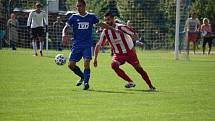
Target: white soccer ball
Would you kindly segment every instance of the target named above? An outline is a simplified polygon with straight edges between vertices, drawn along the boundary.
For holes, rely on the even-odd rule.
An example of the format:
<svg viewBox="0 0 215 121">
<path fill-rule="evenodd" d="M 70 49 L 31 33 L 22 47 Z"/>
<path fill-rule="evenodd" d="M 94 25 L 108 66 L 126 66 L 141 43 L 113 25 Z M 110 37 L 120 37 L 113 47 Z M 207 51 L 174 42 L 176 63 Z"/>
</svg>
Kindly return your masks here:
<svg viewBox="0 0 215 121">
<path fill-rule="evenodd" d="M 66 57 L 62 54 L 57 54 L 55 57 L 55 63 L 58 65 L 64 65 L 66 62 Z"/>
</svg>

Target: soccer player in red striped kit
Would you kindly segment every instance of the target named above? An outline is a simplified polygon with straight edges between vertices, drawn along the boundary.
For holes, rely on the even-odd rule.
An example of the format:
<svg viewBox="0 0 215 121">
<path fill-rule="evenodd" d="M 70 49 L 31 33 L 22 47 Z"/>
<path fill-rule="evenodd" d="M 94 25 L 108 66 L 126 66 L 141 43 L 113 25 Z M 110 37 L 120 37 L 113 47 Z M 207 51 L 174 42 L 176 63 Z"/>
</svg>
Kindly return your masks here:
<svg viewBox="0 0 215 121">
<path fill-rule="evenodd" d="M 135 69 L 142 77 L 145 81 L 149 87 L 149 89 L 154 91 L 156 89 L 152 84 L 147 73 L 141 66 L 137 57 L 132 38 L 135 38 L 135 33 L 132 29 L 127 26 L 123 24 L 115 23 L 115 19 L 113 15 L 109 12 L 107 14 L 106 12 L 104 19 L 107 26 L 102 32 L 100 36 L 99 40 L 96 45 L 94 53 L 95 55 L 94 62 L 94 66 L 97 67 L 97 59 L 100 48 L 104 45 L 107 40 L 112 49 L 114 54 L 113 56 L 111 65 L 113 70 L 117 73 L 117 75 L 123 79 L 128 82 L 125 86 L 125 88 L 129 88 L 134 87 L 136 86 L 132 79 L 130 79 L 130 78 L 119 66 L 127 62 L 132 65 Z"/>
</svg>

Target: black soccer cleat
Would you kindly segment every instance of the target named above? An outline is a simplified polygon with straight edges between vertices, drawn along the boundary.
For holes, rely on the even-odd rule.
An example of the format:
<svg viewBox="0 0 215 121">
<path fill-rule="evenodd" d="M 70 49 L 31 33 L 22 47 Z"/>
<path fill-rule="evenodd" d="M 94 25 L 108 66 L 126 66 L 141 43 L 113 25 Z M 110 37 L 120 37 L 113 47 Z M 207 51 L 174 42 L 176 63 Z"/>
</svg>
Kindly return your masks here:
<svg viewBox="0 0 215 121">
<path fill-rule="evenodd" d="M 156 91 L 156 88 L 152 86 L 152 87 L 149 88 L 149 91 Z"/>
<path fill-rule="evenodd" d="M 89 85 L 90 84 L 86 83 L 85 82 L 83 90 L 88 90 L 89 89 Z"/>
<path fill-rule="evenodd" d="M 38 56 L 38 54 L 36 53 L 32 56 Z"/>
<path fill-rule="evenodd" d="M 125 88 L 131 88 L 137 86 L 133 83 L 129 83 L 125 85 Z"/>
<path fill-rule="evenodd" d="M 77 81 L 76 86 L 79 86 L 83 84 L 81 83 L 85 80 L 81 79 Z"/>
<path fill-rule="evenodd" d="M 40 50 L 40 55 L 43 56 L 43 52 L 41 51 Z"/>
</svg>

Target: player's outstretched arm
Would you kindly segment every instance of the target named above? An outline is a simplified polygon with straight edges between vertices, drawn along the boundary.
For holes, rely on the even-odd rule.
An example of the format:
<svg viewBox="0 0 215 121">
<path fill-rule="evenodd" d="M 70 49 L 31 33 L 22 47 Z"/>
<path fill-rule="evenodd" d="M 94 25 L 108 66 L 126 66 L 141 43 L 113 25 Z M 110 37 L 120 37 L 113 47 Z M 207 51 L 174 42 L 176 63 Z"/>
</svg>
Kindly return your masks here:
<svg viewBox="0 0 215 121">
<path fill-rule="evenodd" d="M 94 63 L 94 67 L 97 67 L 98 66 L 97 61 L 98 54 L 100 50 L 101 47 L 102 46 L 97 43 L 94 51 L 94 56 L 95 54 L 93 65 Z"/>
<path fill-rule="evenodd" d="M 68 43 L 70 39 L 68 34 L 69 28 L 69 26 L 66 24 L 62 31 L 62 43 L 64 46 Z"/>
</svg>

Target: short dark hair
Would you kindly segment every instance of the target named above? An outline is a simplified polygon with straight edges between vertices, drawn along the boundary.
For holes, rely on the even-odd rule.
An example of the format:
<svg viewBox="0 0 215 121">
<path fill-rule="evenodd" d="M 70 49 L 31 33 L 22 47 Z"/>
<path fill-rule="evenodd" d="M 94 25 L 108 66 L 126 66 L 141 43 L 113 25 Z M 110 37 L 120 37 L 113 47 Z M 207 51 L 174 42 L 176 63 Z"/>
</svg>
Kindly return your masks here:
<svg viewBox="0 0 215 121">
<path fill-rule="evenodd" d="M 81 2 L 85 7 L 86 5 L 86 4 L 85 0 L 77 0 L 77 2 Z"/>
<path fill-rule="evenodd" d="M 115 16 L 111 13 L 113 12 L 107 11 L 104 15 L 105 17 L 110 16 L 112 18 Z"/>
<path fill-rule="evenodd" d="M 41 6 L 40 2 L 35 2 L 37 3 L 34 5 L 39 6 L 41 7 L 42 5 Z"/>
</svg>

